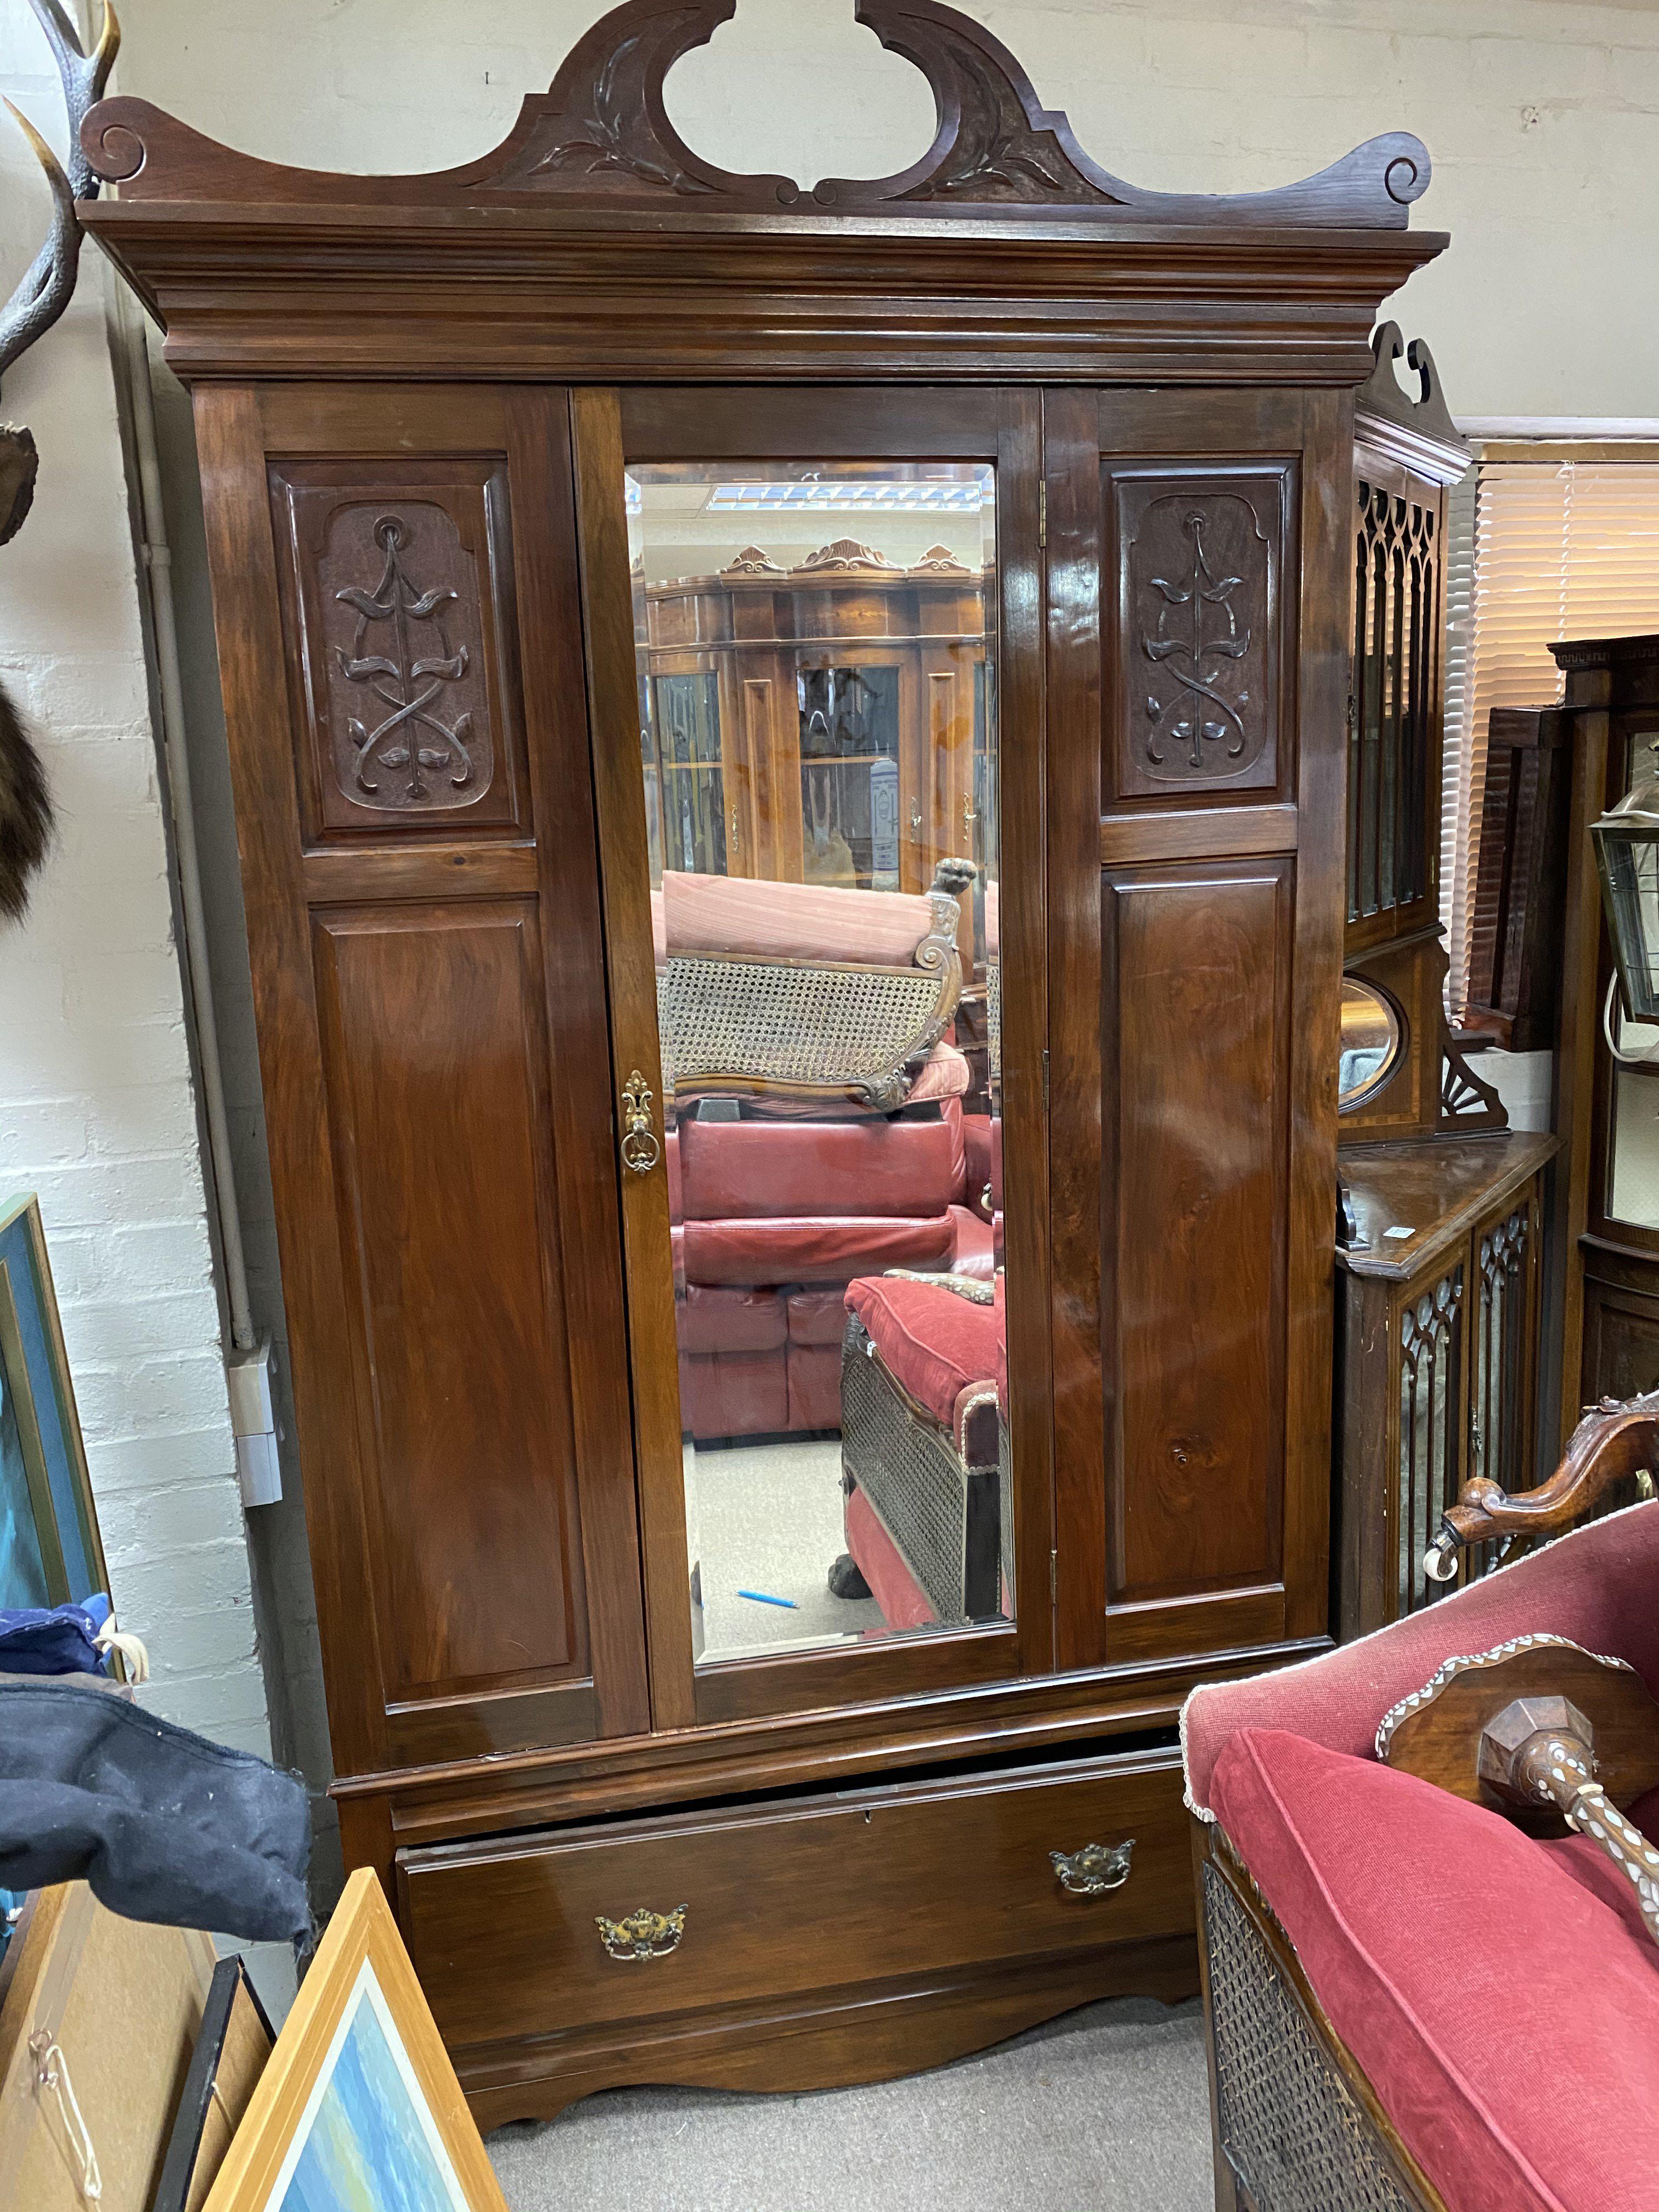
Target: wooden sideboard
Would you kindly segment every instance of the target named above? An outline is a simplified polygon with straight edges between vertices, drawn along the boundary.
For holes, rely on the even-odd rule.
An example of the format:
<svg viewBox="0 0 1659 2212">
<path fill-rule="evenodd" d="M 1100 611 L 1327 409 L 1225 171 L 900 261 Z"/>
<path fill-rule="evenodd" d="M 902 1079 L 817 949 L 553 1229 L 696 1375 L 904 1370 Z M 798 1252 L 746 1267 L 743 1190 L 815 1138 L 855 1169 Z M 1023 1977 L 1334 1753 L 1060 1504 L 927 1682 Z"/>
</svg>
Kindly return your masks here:
<svg viewBox="0 0 1659 2212">
<path fill-rule="evenodd" d="M 1358 1237 L 1338 1253 L 1337 1413 L 1340 1443 L 1334 1578 L 1340 1633 L 1347 1641 L 1431 1601 L 1440 1589 L 1425 1577 L 1422 1555 L 1466 1480 L 1483 1475 L 1511 1490 L 1530 1486 L 1536 1451 L 1544 1171 L 1559 1146 L 1553 1135 L 1516 1132 L 1458 1139 L 1431 1138 L 1345 1149 L 1342 1170 L 1353 1203 Z M 1485 1557 L 1462 1564 L 1465 1575 L 1488 1564 Z"/>
<path fill-rule="evenodd" d="M 134 100 L 94 109 L 84 143 L 122 192 L 84 214 L 157 318 L 195 398 L 311 1548 L 346 1860 L 381 1871 L 471 2101 L 486 2125 L 629 2080 L 802 2087 L 928 2064 L 1103 1993 L 1197 1986 L 1175 1718 L 1194 1683 L 1309 1655 L 1328 1642 L 1332 1250 L 1355 392 L 1376 306 L 1445 242 L 1406 227 L 1429 167 L 1415 139 L 1381 138 L 1301 185 L 1232 200 L 1146 192 L 1102 170 L 978 23 L 930 0 L 860 0 L 860 18 L 928 75 L 941 122 L 933 149 L 899 177 L 815 186 L 715 170 L 667 122 L 663 73 L 733 11 L 731 0 L 634 0 L 593 27 L 495 153 L 437 176 L 327 176 L 241 157 Z M 885 678 L 836 737 L 830 670 L 896 671 L 898 875 L 844 809 L 835 871 L 813 880 L 813 758 L 855 762 Z M 716 1035 L 733 1080 L 674 1087 L 686 1004 Z M 923 1000 L 939 1008 L 889 1064 L 860 1059 L 870 1021 Z M 803 498 L 840 501 L 836 524 L 775 555 L 775 514 Z M 705 783 L 702 807 L 663 803 L 669 777 Z"/>
</svg>

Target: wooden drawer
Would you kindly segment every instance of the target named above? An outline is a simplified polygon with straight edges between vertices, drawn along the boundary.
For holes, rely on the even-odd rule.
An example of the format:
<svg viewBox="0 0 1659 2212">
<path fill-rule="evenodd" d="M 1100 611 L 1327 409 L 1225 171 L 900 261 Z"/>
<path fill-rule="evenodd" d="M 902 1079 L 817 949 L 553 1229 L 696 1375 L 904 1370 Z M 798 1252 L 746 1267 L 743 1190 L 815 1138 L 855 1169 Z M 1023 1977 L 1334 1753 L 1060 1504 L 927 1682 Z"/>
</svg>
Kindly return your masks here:
<svg viewBox="0 0 1659 2212">
<path fill-rule="evenodd" d="M 400 1905 L 412 1956 L 440 2027 L 452 2047 L 655 2016 L 1184 1933 L 1194 1926 L 1192 1879 L 1178 1755 L 1173 1749 L 790 1800 L 755 1807 L 406 1851 L 398 1860 Z M 620 1920 L 641 1906 L 664 1914 L 684 1905 L 684 1935 L 670 1954 L 641 1961 L 608 1956 L 595 1919 Z M 1102 1896 L 1068 1893 L 1050 1864 L 1048 1853 L 1134 1838 L 1129 1880 Z"/>
</svg>

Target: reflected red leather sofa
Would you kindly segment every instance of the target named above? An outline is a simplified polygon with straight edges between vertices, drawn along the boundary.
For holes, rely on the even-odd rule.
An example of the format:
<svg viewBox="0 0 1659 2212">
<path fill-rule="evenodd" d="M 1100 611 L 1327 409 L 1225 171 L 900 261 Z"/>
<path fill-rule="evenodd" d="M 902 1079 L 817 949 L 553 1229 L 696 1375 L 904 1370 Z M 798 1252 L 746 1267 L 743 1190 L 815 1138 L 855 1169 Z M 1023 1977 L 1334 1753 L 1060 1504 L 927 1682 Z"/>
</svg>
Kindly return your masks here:
<svg viewBox="0 0 1659 2212">
<path fill-rule="evenodd" d="M 715 1084 L 678 1099 L 665 1146 L 678 1305 L 683 1420 L 696 1440 L 839 1429 L 842 1346 L 848 1284 L 893 1267 L 991 1273 L 994 1236 L 987 1192 L 994 1178 L 996 1141 L 988 1115 L 963 1112 L 969 1068 L 945 1031 L 906 1077 L 896 1111 L 862 1109 L 849 1097 L 757 1084 L 726 1095 Z M 659 965 L 673 955 L 732 963 L 823 963 L 898 969 L 940 926 L 940 897 L 668 873 L 653 898 Z"/>
</svg>

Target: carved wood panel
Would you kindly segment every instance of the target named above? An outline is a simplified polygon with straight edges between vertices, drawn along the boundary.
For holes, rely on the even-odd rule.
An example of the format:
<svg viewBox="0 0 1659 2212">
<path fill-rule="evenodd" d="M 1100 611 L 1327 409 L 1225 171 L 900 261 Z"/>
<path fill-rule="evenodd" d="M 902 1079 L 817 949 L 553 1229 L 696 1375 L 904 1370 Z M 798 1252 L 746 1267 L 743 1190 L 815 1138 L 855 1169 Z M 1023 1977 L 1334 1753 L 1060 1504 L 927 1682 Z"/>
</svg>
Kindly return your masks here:
<svg viewBox="0 0 1659 2212">
<path fill-rule="evenodd" d="M 1105 879 L 1103 986 L 1114 1048 L 1103 1136 L 1110 1168 L 1105 1270 L 1114 1286 L 1102 1364 L 1117 1383 L 1118 1465 L 1109 1468 L 1108 1601 L 1118 1605 L 1273 1582 L 1279 1576 L 1285 1352 L 1285 1225 L 1289 1166 L 1288 1113 L 1292 863 L 1271 859 L 1115 872 Z"/>
<path fill-rule="evenodd" d="M 270 471 L 273 507 L 283 560 L 286 611 L 295 633 L 301 787 L 308 836 L 439 827 L 445 831 L 525 828 L 505 468 L 498 462 L 430 460 L 415 464 L 275 463 Z"/>
<path fill-rule="evenodd" d="M 1116 726 L 1107 743 L 1107 787 L 1121 797 L 1172 796 L 1176 791 L 1270 790 L 1280 781 L 1280 579 L 1286 564 L 1293 472 L 1286 467 L 1245 472 L 1113 471 L 1110 488 L 1118 585 Z"/>
</svg>

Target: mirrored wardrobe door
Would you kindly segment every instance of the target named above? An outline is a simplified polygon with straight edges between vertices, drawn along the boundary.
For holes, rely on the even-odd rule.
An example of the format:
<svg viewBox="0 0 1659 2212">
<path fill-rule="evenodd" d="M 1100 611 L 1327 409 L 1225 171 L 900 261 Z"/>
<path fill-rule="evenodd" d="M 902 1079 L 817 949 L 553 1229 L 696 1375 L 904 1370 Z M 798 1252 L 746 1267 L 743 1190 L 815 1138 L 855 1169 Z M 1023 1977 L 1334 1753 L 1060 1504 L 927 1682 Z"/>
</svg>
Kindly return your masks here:
<svg viewBox="0 0 1659 2212">
<path fill-rule="evenodd" d="M 632 1356 L 659 1724 L 817 1705 L 1020 1672 L 1022 1516 L 1047 1515 L 1040 1069 L 1042 976 L 1035 573 L 1036 406 L 994 394 L 842 392 L 583 394 L 578 408 L 578 454 L 611 979 Z M 1011 902 L 1005 852 L 1025 870 Z M 1030 1664 L 1048 1663 L 1045 1616 Z"/>
</svg>

